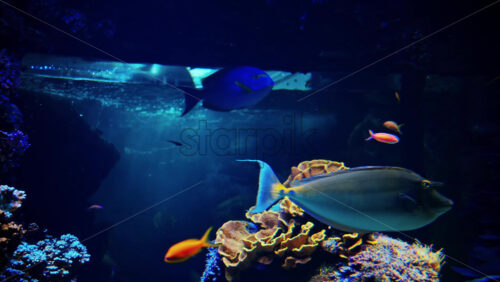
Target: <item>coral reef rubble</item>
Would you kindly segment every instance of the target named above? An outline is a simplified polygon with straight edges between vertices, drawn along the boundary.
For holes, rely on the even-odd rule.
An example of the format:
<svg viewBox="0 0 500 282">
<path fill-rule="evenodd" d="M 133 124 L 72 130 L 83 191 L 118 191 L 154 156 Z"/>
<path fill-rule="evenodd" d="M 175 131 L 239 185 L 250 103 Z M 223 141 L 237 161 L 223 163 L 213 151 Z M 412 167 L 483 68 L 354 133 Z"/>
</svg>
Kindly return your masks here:
<svg viewBox="0 0 500 282">
<path fill-rule="evenodd" d="M 377 237 L 377 244 L 373 245 L 364 245 L 361 251 L 354 255 L 349 257 L 347 262 L 340 262 L 336 265 L 324 266 L 319 269 L 319 273 L 311 278 L 310 282 L 327 281 L 428 281 L 430 282 L 439 281 L 439 274 L 443 262 L 444 256 L 441 250 L 434 252 L 429 246 L 425 246 L 418 242 L 411 244 L 379 234 Z"/>
<path fill-rule="evenodd" d="M 78 266 L 89 261 L 90 257 L 85 246 L 83 246 L 75 236 L 70 234 L 66 234 L 56 238 L 51 238 L 42 240 L 35 244 L 29 244 L 23 241 L 14 253 L 13 258 L 7 267 L 6 272 L 7 275 L 15 275 L 29 281 L 57 281 L 70 276 L 72 270 Z"/>
<path fill-rule="evenodd" d="M 0 268 L 6 264 L 10 255 L 12 254 L 21 241 L 25 232 L 22 225 L 18 224 L 12 220 L 14 214 L 21 206 L 23 201 L 26 197 L 24 191 L 18 190 L 12 187 L 5 185 L 0 185 L 0 258 Z"/>
</svg>

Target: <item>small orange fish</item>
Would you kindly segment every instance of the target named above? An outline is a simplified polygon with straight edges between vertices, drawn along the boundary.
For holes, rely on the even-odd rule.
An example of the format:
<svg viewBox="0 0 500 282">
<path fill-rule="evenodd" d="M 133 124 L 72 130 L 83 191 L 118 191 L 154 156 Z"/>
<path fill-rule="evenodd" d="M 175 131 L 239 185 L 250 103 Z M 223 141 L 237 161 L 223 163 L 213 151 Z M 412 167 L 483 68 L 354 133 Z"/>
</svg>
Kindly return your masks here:
<svg viewBox="0 0 500 282">
<path fill-rule="evenodd" d="M 397 125 L 397 123 L 393 121 L 387 121 L 383 123 L 383 126 L 386 127 L 386 128 L 398 133 L 398 134 L 402 135 L 400 128 L 405 124 Z"/>
<path fill-rule="evenodd" d="M 88 211 L 93 210 L 98 210 L 103 209 L 103 206 L 95 204 L 90 206 L 87 208 Z"/>
<path fill-rule="evenodd" d="M 373 133 L 373 131 L 371 130 L 369 130 L 370 137 L 365 140 L 368 141 L 372 139 L 374 139 L 379 142 L 389 144 L 395 144 L 399 142 L 399 138 L 396 136 L 391 134 L 385 133 Z"/>
<path fill-rule="evenodd" d="M 396 99 L 399 105 L 400 102 L 400 97 L 398 91 L 394 91 L 396 92 L 394 94 Z"/>
<path fill-rule="evenodd" d="M 167 263 L 174 263 L 183 262 L 201 252 L 203 247 L 216 247 L 219 245 L 208 242 L 208 236 L 213 227 L 209 227 L 201 239 L 188 239 L 175 244 L 169 248 L 163 260 Z"/>
</svg>

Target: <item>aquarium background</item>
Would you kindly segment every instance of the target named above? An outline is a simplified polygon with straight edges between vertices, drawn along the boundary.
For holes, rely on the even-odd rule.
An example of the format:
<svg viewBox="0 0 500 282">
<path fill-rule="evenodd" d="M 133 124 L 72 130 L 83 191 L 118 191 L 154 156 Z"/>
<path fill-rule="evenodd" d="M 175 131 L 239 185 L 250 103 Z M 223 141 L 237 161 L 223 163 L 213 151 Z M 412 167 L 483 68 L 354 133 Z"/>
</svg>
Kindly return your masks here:
<svg viewBox="0 0 500 282">
<path fill-rule="evenodd" d="M 2 162 L 1 183 L 26 191 L 27 197 L 17 218 L 25 225 L 34 222 L 40 227 L 25 239 L 35 242 L 49 235 L 75 234 L 88 249 L 91 260 L 75 270 L 73 277 L 80 281 L 199 281 L 205 265 L 204 252 L 182 264 L 165 264 L 163 258 L 169 246 L 184 239 L 200 237 L 210 225 L 216 229 L 228 220 L 244 219 L 244 213 L 254 204 L 257 190 L 258 168 L 234 160 L 249 158 L 268 161 L 282 181 L 288 176 L 291 167 L 305 160 L 326 159 L 345 162 L 348 167 L 371 165 L 401 166 L 446 184 L 440 191 L 455 202 L 454 208 L 431 224 L 406 234 L 434 247 L 488 275 L 498 275 L 500 250 L 498 177 L 500 132 L 498 121 L 499 93 L 498 17 L 500 9 L 499 1 L 272 1 L 28 1 L 0 1 L 0 47 L 2 51 L 2 82 L 11 81 L 2 88 L 1 131 L 22 130 L 28 137 L 30 147 L 11 163 Z M 170 86 L 191 86 L 184 72 L 167 66 L 212 69 L 248 65 L 307 78 L 307 85 L 292 79 L 255 106 L 229 112 L 218 112 L 198 107 L 182 118 L 183 93 Z M 404 123 L 400 143 L 393 145 L 365 141 L 369 128 L 380 132 L 385 119 Z M 306 281 L 313 273 L 312 265 L 288 273 L 262 268 L 250 270 L 262 281 Z M 484 276 L 475 272 L 468 276 L 453 267 L 465 267 L 448 258 L 442 272 L 442 281 L 463 281 Z M 91 204 L 102 205 L 102 210 L 87 210 Z M 493 3 L 490 7 L 470 16 L 475 11 Z M 409 239 L 392 232 L 394 238 Z M 169 141 L 183 142 L 182 147 Z"/>
</svg>

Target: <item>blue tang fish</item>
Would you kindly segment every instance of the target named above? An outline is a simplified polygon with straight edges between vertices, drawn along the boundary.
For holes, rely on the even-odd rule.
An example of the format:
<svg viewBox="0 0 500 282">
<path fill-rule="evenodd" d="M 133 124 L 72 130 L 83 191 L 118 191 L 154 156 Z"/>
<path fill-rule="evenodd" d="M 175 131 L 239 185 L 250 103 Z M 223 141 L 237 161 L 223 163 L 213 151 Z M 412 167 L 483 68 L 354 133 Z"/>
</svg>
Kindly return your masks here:
<svg viewBox="0 0 500 282">
<path fill-rule="evenodd" d="M 291 182 L 290 188 L 283 186 L 267 163 L 257 160 L 240 160 L 245 161 L 257 162 L 260 166 L 259 187 L 256 206 L 249 213 L 257 213 L 265 211 L 277 201 L 286 196 L 311 216 L 324 223 L 343 231 L 350 232 L 365 233 L 379 231 L 400 231 L 417 229 L 430 223 L 452 208 L 453 202 L 436 191 L 434 187 L 442 184 L 424 179 L 419 175 L 407 169 L 396 167 L 384 167 L 380 166 L 351 168 L 311 177 Z"/>
<path fill-rule="evenodd" d="M 185 107 L 182 116 L 186 114 L 197 104 L 199 100 L 203 100 L 203 107 L 217 111 L 230 111 L 235 109 L 239 109 L 251 106 L 256 104 L 268 95 L 272 90 L 274 83 L 270 76 L 265 72 L 255 67 L 243 66 L 241 67 L 229 68 L 223 69 L 209 76 L 202 81 L 203 86 L 203 90 L 194 91 L 191 89 L 185 91 L 193 95 L 185 94 Z"/>
</svg>

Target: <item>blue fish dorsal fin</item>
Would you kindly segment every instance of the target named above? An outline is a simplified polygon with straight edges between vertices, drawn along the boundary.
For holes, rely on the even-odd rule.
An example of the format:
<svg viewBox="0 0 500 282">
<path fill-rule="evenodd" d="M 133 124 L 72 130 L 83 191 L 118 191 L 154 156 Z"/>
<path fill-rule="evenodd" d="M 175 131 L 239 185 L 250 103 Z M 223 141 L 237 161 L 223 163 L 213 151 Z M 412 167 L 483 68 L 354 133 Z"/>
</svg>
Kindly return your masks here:
<svg viewBox="0 0 500 282">
<path fill-rule="evenodd" d="M 329 173 L 321 174 L 294 181 L 290 183 L 291 188 L 292 187 L 300 186 L 322 178 L 331 177 L 344 174 L 361 171 L 376 170 L 396 170 L 405 171 L 409 173 L 413 174 L 421 178 L 421 176 L 410 170 L 403 168 L 399 167 L 383 166 L 364 166 L 360 167 L 349 168 L 335 171 Z"/>
<path fill-rule="evenodd" d="M 313 176 L 312 176 L 298 180 L 293 181 L 290 183 L 290 187 L 294 187 L 301 186 L 305 184 L 309 183 L 318 179 L 324 178 L 330 176 L 330 173 L 326 174 L 324 174 Z"/>
<path fill-rule="evenodd" d="M 283 197 L 282 193 L 279 191 L 284 190 L 284 186 L 281 184 L 270 166 L 266 163 L 262 161 L 258 160 L 251 160 L 247 159 L 243 160 L 238 160 L 236 161 L 256 162 L 260 165 L 259 186 L 256 205 L 254 209 L 248 211 L 252 213 L 257 213 L 262 212 L 266 210 L 271 207 L 274 203 Z"/>
</svg>

